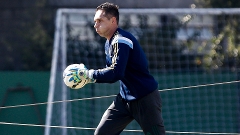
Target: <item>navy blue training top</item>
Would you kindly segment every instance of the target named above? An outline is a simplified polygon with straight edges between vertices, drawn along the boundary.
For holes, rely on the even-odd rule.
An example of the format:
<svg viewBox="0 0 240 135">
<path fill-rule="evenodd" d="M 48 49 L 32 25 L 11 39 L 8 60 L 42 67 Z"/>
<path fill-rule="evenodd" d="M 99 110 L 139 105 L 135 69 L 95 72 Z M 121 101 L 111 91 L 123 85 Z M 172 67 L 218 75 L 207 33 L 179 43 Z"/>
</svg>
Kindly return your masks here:
<svg viewBox="0 0 240 135">
<path fill-rule="evenodd" d="M 96 79 L 96 83 L 113 83 L 119 80 L 120 84 L 120 94 L 125 100 L 130 101 L 140 98 L 148 94 L 157 89 L 158 85 L 154 78 L 150 74 L 148 68 L 148 63 L 145 55 L 142 49 L 137 40 L 133 35 L 128 32 L 118 28 L 110 40 L 107 40 L 105 44 L 106 64 L 106 68 L 95 70 L 93 73 L 93 78 Z"/>
</svg>

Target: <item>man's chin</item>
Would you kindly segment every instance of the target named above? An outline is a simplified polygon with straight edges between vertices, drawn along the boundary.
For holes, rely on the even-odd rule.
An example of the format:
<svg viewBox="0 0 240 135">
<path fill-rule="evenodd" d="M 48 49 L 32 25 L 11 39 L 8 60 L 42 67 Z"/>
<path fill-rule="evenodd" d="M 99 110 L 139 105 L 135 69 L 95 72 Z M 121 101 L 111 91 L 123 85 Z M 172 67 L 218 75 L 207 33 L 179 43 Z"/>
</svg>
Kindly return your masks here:
<svg viewBox="0 0 240 135">
<path fill-rule="evenodd" d="M 100 35 L 102 34 L 98 31 L 95 32 L 98 33 Z"/>
<path fill-rule="evenodd" d="M 96 31 L 96 34 L 97 32 L 99 36 L 104 37 L 105 37 L 104 34 L 99 31 Z"/>
<path fill-rule="evenodd" d="M 99 34 L 99 36 L 103 37 L 105 36 L 101 33 L 97 33 Z"/>
</svg>

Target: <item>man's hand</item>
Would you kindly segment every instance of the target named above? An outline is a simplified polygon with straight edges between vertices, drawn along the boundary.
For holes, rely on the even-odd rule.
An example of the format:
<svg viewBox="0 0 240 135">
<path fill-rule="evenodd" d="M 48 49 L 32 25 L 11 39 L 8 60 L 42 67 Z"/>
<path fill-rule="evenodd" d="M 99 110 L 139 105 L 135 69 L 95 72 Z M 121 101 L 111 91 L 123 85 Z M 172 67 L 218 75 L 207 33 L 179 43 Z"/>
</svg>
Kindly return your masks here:
<svg viewBox="0 0 240 135">
<path fill-rule="evenodd" d="M 86 83 L 94 83 L 97 81 L 92 77 L 93 75 L 94 70 L 93 69 L 89 70 L 87 69 L 83 69 L 85 70 L 81 70 L 79 73 L 79 75 L 84 77 L 88 82 Z"/>
<path fill-rule="evenodd" d="M 95 83 L 96 80 L 92 78 L 92 75 L 94 70 L 90 69 L 92 70 L 88 70 L 83 63 L 82 65 L 81 63 L 81 68 L 74 68 L 70 69 L 71 73 L 69 74 L 72 75 L 72 78 L 70 78 L 76 82 L 82 81 L 81 80 L 80 78 L 84 78 L 84 79 L 88 80 L 88 83 Z"/>
</svg>

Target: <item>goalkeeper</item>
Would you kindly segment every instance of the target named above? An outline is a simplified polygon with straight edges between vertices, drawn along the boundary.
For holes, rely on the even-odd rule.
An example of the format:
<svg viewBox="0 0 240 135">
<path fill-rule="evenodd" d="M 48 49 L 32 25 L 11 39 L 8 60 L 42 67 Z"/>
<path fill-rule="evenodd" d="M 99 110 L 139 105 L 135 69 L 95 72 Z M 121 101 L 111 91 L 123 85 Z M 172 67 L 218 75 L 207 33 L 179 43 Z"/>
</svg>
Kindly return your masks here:
<svg viewBox="0 0 240 135">
<path fill-rule="evenodd" d="M 106 62 L 106 68 L 94 70 L 95 69 L 88 70 L 84 70 L 85 75 L 89 82 L 102 83 L 113 83 L 119 80 L 120 84 L 120 91 L 113 102 L 105 112 L 94 134 L 97 135 L 119 135 L 128 124 L 133 120 L 137 121 L 146 135 L 164 135 L 165 131 L 162 116 L 162 104 L 160 94 L 157 89 L 158 88 L 158 84 L 148 70 L 148 63 L 145 55 L 138 42 L 135 37 L 131 34 L 118 27 L 119 15 L 118 6 L 107 2 L 97 6 L 94 18 L 94 28 L 99 35 L 107 39 L 105 44 Z"/>
</svg>

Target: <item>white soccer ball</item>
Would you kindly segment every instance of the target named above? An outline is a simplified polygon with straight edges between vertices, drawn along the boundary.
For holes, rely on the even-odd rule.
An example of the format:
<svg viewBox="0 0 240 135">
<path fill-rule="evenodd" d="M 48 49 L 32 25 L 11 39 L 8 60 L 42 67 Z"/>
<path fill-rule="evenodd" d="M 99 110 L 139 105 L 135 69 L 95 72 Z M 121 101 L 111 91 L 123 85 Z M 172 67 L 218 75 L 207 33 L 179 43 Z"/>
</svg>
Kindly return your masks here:
<svg viewBox="0 0 240 135">
<path fill-rule="evenodd" d="M 63 80 L 66 85 L 72 89 L 79 89 L 83 87 L 87 82 L 87 80 L 82 76 L 80 76 L 81 81 L 79 82 L 77 82 L 73 80 L 71 80 L 71 76 L 72 77 L 70 69 L 85 69 L 87 68 L 83 65 L 85 64 L 72 64 L 70 65 L 64 70 L 63 75 Z"/>
</svg>

